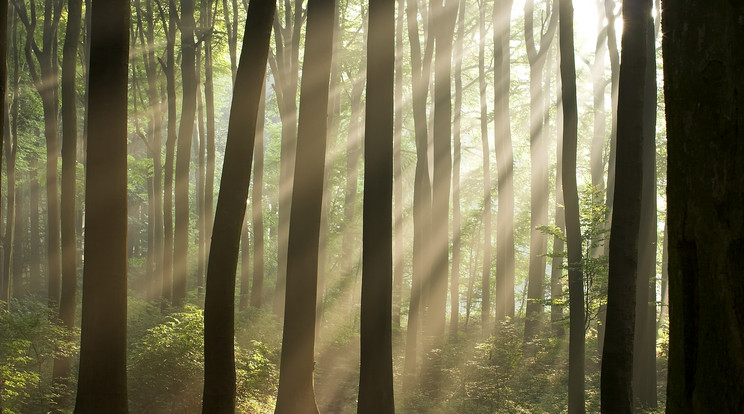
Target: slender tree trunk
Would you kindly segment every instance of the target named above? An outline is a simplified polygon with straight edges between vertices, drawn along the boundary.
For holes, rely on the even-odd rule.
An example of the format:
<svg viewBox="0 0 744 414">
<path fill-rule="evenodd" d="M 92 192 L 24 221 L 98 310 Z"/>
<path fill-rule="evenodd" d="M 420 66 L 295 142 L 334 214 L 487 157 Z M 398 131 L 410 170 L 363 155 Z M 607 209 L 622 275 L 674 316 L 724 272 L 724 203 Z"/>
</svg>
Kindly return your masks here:
<svg viewBox="0 0 744 414">
<path fill-rule="evenodd" d="M 31 289 L 32 292 L 43 292 L 43 286 L 41 272 L 41 262 L 43 258 L 43 253 L 41 249 L 40 215 L 39 211 L 40 197 L 38 155 L 32 154 L 29 161 L 29 179 L 30 183 L 29 194 L 29 200 L 30 219 L 29 251 L 34 253 L 29 255 L 29 274 Z"/>
<path fill-rule="evenodd" d="M 362 150 L 364 120 L 363 115 L 364 108 L 362 98 L 365 83 L 363 78 L 359 78 L 353 84 L 351 96 L 351 115 L 346 146 L 346 176 L 345 197 L 343 209 L 344 219 L 344 230 L 342 238 L 342 249 L 343 255 L 342 272 L 344 279 L 343 283 L 344 293 L 348 306 L 353 306 L 353 295 L 355 275 L 357 274 L 355 267 L 358 261 L 358 256 L 354 253 L 357 239 L 353 224 L 355 215 L 358 190 L 359 161 Z"/>
<path fill-rule="evenodd" d="M 546 126 L 544 120 L 544 94 L 542 82 L 543 72 L 556 27 L 557 19 L 556 8 L 559 2 L 553 1 L 553 9 L 550 14 L 550 20 L 546 31 L 543 35 L 542 28 L 539 49 L 535 45 L 533 30 L 534 5 L 533 0 L 526 0 L 525 5 L 525 37 L 530 68 L 530 149 L 531 171 L 530 197 L 531 203 L 530 226 L 530 256 L 528 282 L 528 298 L 526 312 L 524 337 L 526 343 L 535 337 L 540 329 L 544 306 L 544 286 L 547 245 L 547 235 L 537 228 L 548 225 L 548 206 L 549 188 L 548 165 L 548 144 L 544 130 Z"/>
<path fill-rule="evenodd" d="M 562 256 L 565 252 L 565 244 L 563 238 L 559 237 L 554 237 L 553 242 L 553 255 L 551 266 L 551 296 L 552 300 L 551 307 L 551 321 L 556 336 L 561 337 L 565 337 L 563 306 L 556 302 L 564 299 L 562 281 L 563 277 L 564 261 Z M 558 97 L 557 101 L 556 120 L 556 167 L 555 190 L 555 224 L 562 234 L 566 234 L 566 219 L 565 214 L 562 178 L 563 174 L 563 107 L 562 98 Z M 560 72 L 557 81 L 557 90 L 560 94 L 561 89 L 560 76 Z M 557 59 L 560 63 L 560 53 L 557 53 Z"/>
<path fill-rule="evenodd" d="M 570 316 L 569 355 L 568 414 L 585 413 L 584 366 L 585 351 L 583 274 L 581 266 L 582 254 L 576 170 L 578 115 L 577 117 L 576 78 L 573 35 L 573 6 L 571 0 L 559 0 L 559 31 L 561 62 L 560 67 L 562 88 L 561 92 L 563 108 L 563 155 L 562 176 L 566 223 L 569 288 L 569 312 Z"/>
<path fill-rule="evenodd" d="M 497 213 L 497 245 L 496 294 L 495 307 L 497 320 L 501 321 L 514 316 L 515 244 L 514 239 L 514 190 L 513 186 L 514 162 L 510 128 L 509 100 L 510 80 L 510 22 L 513 0 L 497 0 L 494 5 L 493 19 L 494 37 L 494 127 L 495 134 L 494 143 L 498 176 L 498 193 L 499 205 Z"/>
<path fill-rule="evenodd" d="M 654 18 L 649 14 L 647 21 L 646 50 L 646 60 L 643 109 L 642 180 L 642 188 L 640 222 L 640 232 L 638 242 L 638 272 L 636 292 L 636 310 L 633 375 L 633 388 L 635 397 L 643 408 L 657 408 L 656 379 L 656 264 L 657 242 L 656 146 L 655 138 L 657 101 L 656 84 L 656 53 L 654 25 Z"/>
<path fill-rule="evenodd" d="M 67 329 L 71 331 L 75 325 L 75 317 L 77 286 L 77 272 L 76 213 L 75 208 L 77 152 L 77 140 L 76 71 L 77 49 L 79 41 L 81 26 L 82 0 L 68 0 L 68 6 L 66 35 L 63 47 L 62 78 L 62 106 L 63 128 L 62 161 L 61 212 L 61 228 L 62 278 L 59 317 Z M 53 376 L 58 382 L 70 375 L 72 359 L 68 356 L 55 359 L 54 364 Z M 61 407 L 67 404 L 64 397 L 57 400 Z"/>
<path fill-rule="evenodd" d="M 241 265 L 240 272 L 238 276 L 240 280 L 239 305 L 239 309 L 243 310 L 248 307 L 250 300 L 250 230 L 248 216 L 246 214 L 241 225 L 240 240 L 240 249 Z"/>
<path fill-rule="evenodd" d="M 602 355 L 601 399 L 603 413 L 632 413 L 634 404 L 632 386 L 634 351 L 634 336 L 636 329 L 636 292 L 638 269 L 638 247 L 641 217 L 643 172 L 643 143 L 648 137 L 644 137 L 644 99 L 645 72 L 647 63 L 646 37 L 652 4 L 650 0 L 624 1 L 623 10 L 624 29 L 622 39 L 622 62 L 620 68 L 618 111 L 617 164 L 615 191 L 616 208 L 612 212 L 613 227 L 610 237 L 607 314 L 605 341 Z M 641 294 L 645 298 L 648 287 L 648 278 Z"/>
<path fill-rule="evenodd" d="M 15 153 L 11 154 L 12 150 L 12 137 L 9 132 L 2 141 L 5 150 L 7 163 L 6 170 L 8 174 L 8 202 L 7 206 L 8 218 L 6 225 L 5 237 L 3 241 L 3 260 L 2 274 L 0 274 L 0 301 L 4 301 L 6 307 L 10 298 L 11 284 L 10 259 L 12 256 L 12 237 L 14 228 L 12 220 L 13 210 L 11 201 L 14 189 L 10 185 L 11 160 L 15 163 Z M 6 129 L 9 130 L 6 119 L 7 108 L 6 103 L 7 98 L 8 70 L 7 62 L 8 32 L 8 0 L 2 0 L 0 3 L 0 56 L 4 57 L 0 65 L 0 98 L 0 108 L 3 108 L 3 114 L 0 118 L 0 132 L 6 135 Z M 0 387 L 4 384 L 4 380 Z"/>
<path fill-rule="evenodd" d="M 262 87 L 262 91 L 259 103 L 256 125 L 256 135 L 253 153 L 254 167 L 252 197 L 251 203 L 252 211 L 252 220 L 254 238 L 253 249 L 253 274 L 250 305 L 257 308 L 261 308 L 262 304 L 264 273 L 264 239 L 263 194 L 264 146 L 265 102 L 266 84 L 264 80 Z"/>
<path fill-rule="evenodd" d="M 405 7 L 404 0 L 397 0 L 396 32 L 395 45 L 396 60 L 395 65 L 394 108 L 393 159 L 393 188 L 394 208 L 393 215 L 395 219 L 394 226 L 393 265 L 393 325 L 397 328 L 401 328 L 401 308 L 404 267 L 403 212 L 403 192 L 401 154 L 401 144 L 403 125 L 403 32 L 405 13 Z"/>
<path fill-rule="evenodd" d="M 297 146 L 297 165 L 295 171 L 289 229 L 288 252 L 285 307 L 284 332 L 281 355 L 279 387 L 276 409 L 277 414 L 289 413 L 293 414 L 318 413 L 313 383 L 316 295 L 307 293 L 317 292 L 319 222 L 321 206 L 327 132 L 326 123 L 332 50 L 334 0 L 308 0 L 307 29 L 302 78 Z"/>
<path fill-rule="evenodd" d="M 459 289 L 459 280 L 461 264 L 461 231 L 460 184 L 461 142 L 462 90 L 463 37 L 465 36 L 465 1 L 461 0 L 458 6 L 457 36 L 454 49 L 455 69 L 454 79 L 455 87 L 455 97 L 453 126 L 454 146 L 452 184 L 452 198 L 453 208 L 452 231 L 453 236 L 452 249 L 452 274 L 450 288 L 450 340 L 457 340 L 460 302 Z M 484 139 L 488 140 L 486 134 Z"/>
<path fill-rule="evenodd" d="M 369 2 L 369 39 L 367 51 L 367 76 L 365 137 L 364 146 L 364 182 L 361 319 L 361 356 L 358 413 L 381 414 L 394 412 L 392 337 L 391 329 L 393 261 L 392 256 L 393 134 L 395 45 L 395 0 Z"/>
<path fill-rule="evenodd" d="M 196 89 L 197 123 L 196 134 L 194 134 L 198 139 L 198 143 L 192 146 L 196 149 L 197 166 L 196 173 L 196 205 L 197 221 L 196 225 L 197 229 L 197 260 L 196 283 L 199 295 L 203 294 L 205 268 L 206 262 L 206 247 L 207 241 L 205 227 L 206 223 L 205 218 L 205 175 L 206 167 L 205 163 L 206 139 L 203 98 L 201 85 L 202 49 L 202 42 L 196 46 L 196 72 L 195 77 Z M 204 8 L 207 1 L 203 1 L 200 13 L 200 24 L 201 30 L 204 30 L 206 23 L 204 19 L 205 15 Z"/>
<path fill-rule="evenodd" d="M 207 242 L 205 248 L 205 257 L 209 258 L 209 251 L 212 234 L 212 230 L 214 219 L 214 191 L 215 169 L 215 154 L 216 150 L 215 139 L 215 117 L 214 94 L 213 71 L 212 31 L 204 38 L 205 68 L 205 81 L 204 85 L 206 113 L 206 166 L 204 192 L 205 224 L 205 239 Z M 213 23 L 213 19 L 211 15 L 211 7 L 206 7 L 206 19 L 211 25 L 211 30 L 214 31 Z"/>
<path fill-rule="evenodd" d="M 223 171 L 214 222 L 214 236 L 209 252 L 205 301 L 205 359 L 204 386 L 202 410 L 206 413 L 233 413 L 235 408 L 234 310 L 235 274 L 237 269 L 239 242 L 249 189 L 252 153 L 255 143 L 256 123 L 269 50 L 271 25 L 277 4 L 271 0 L 255 0 L 249 5 L 240 62 L 235 79 L 235 91 L 230 113 Z"/>
<path fill-rule="evenodd" d="M 127 413 L 126 362 L 126 313 L 127 279 L 126 241 L 127 223 L 127 64 L 129 49 L 129 22 L 130 10 L 128 1 L 100 3 L 93 0 L 91 43 L 91 62 L 89 76 L 89 138 L 87 148 L 85 250 L 80 368 L 75 413 Z"/>
<path fill-rule="evenodd" d="M 481 321 L 483 334 L 487 336 L 490 332 L 491 298 L 490 274 L 491 266 L 491 238 L 492 234 L 491 221 L 491 201 L 490 152 L 488 140 L 488 114 L 486 96 L 485 51 L 486 34 L 485 29 L 486 6 L 482 3 L 479 8 L 478 22 L 479 34 L 478 72 L 479 76 L 480 114 L 480 127 L 482 151 L 483 181 L 483 206 L 482 219 L 484 231 L 483 244 L 483 250 L 484 260 L 482 270 L 482 279 L 481 286 L 482 294 Z"/>
<path fill-rule="evenodd" d="M 173 234 L 173 176 L 176 140 L 177 141 L 175 67 L 175 42 L 177 18 L 175 0 L 169 0 L 169 8 L 166 51 L 166 64 L 164 69 L 166 78 L 168 120 L 167 124 L 166 155 L 164 166 L 164 236 L 163 259 L 163 281 L 162 292 L 163 300 L 162 307 L 167 307 L 173 300 L 173 247 L 174 243 Z"/>
<path fill-rule="evenodd" d="M 593 93 L 593 131 L 590 156 L 590 169 L 592 184 L 598 191 L 603 191 L 605 183 L 604 178 L 604 150 L 606 139 L 605 89 L 607 85 L 604 74 L 605 72 L 605 57 L 607 53 L 607 35 L 608 29 L 605 25 L 604 0 L 596 0 L 597 14 L 597 37 L 595 45 L 595 49 L 594 60 L 591 66 Z"/>
</svg>

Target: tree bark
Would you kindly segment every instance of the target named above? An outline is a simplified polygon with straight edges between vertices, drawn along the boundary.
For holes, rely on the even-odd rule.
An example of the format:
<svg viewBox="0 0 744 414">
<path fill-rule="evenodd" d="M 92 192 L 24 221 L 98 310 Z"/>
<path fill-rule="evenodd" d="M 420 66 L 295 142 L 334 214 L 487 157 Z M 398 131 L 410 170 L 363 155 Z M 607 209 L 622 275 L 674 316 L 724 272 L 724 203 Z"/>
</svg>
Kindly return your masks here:
<svg viewBox="0 0 744 414">
<path fill-rule="evenodd" d="M 205 300 L 205 359 L 204 386 L 202 410 L 206 413 L 233 413 L 235 409 L 234 311 L 235 281 L 240 236 L 245 213 L 250 181 L 251 163 L 258 111 L 268 55 L 271 26 L 276 6 L 273 0 L 257 0 L 250 3 L 247 14 L 243 45 L 235 82 L 233 99 L 230 114 L 223 172 L 215 214 L 214 235 L 209 251 Z"/>
<path fill-rule="evenodd" d="M 576 168 L 578 119 L 577 115 L 576 80 L 573 34 L 573 6 L 571 0 L 559 0 L 559 43 L 561 59 L 560 68 L 562 86 L 561 91 L 563 110 L 563 163 L 562 178 L 565 206 L 569 287 L 569 316 L 570 320 L 569 349 L 568 414 L 585 413 L 584 369 L 585 347 L 583 273 L 581 266 L 582 258 L 582 243 L 580 229 Z"/>
<path fill-rule="evenodd" d="M 130 10 L 128 0 L 102 3 L 93 0 L 91 39 L 91 60 L 89 76 L 89 107 L 86 181 L 85 250 L 80 366 L 75 413 L 127 413 L 126 362 L 127 267 L 126 252 L 127 210 L 127 70 Z"/>
<path fill-rule="evenodd" d="M 689 413 L 704 412 L 731 413 L 744 411 L 744 323 L 741 306 L 744 300 L 743 253 L 741 212 L 744 207 L 744 176 L 741 145 L 744 137 L 744 108 L 741 104 L 741 95 L 744 85 L 741 69 L 744 64 L 744 27 L 741 23 L 744 10 L 743 3 L 718 1 L 711 4 L 686 1 L 663 1 L 662 20 L 668 163 L 667 195 L 668 203 L 670 334 L 667 409 L 668 413 Z"/>
<path fill-rule="evenodd" d="M 636 292 L 638 268 L 638 239 L 640 232 L 641 206 L 643 175 L 643 143 L 649 137 L 644 137 L 644 98 L 645 72 L 647 63 L 646 42 L 647 24 L 651 10 L 651 0 L 624 1 L 623 10 L 624 29 L 622 39 L 622 62 L 620 68 L 618 107 L 617 170 L 614 195 L 616 204 L 612 214 L 613 225 L 610 237 L 610 248 L 605 342 L 602 355 L 601 399 L 602 413 L 633 413 L 633 396 L 632 383 L 634 354 L 633 349 L 636 321 Z M 647 286 L 640 288 L 647 291 Z"/>
<path fill-rule="evenodd" d="M 332 49 L 334 0 L 308 0 L 306 45 L 303 65 L 297 145 L 297 163 L 295 171 L 290 219 L 287 261 L 285 315 L 280 367 L 281 367 L 276 410 L 277 414 L 289 413 L 293 414 L 318 413 L 313 383 L 316 295 L 307 293 L 317 292 L 317 282 L 319 227 L 327 132 L 327 113 Z"/>
</svg>

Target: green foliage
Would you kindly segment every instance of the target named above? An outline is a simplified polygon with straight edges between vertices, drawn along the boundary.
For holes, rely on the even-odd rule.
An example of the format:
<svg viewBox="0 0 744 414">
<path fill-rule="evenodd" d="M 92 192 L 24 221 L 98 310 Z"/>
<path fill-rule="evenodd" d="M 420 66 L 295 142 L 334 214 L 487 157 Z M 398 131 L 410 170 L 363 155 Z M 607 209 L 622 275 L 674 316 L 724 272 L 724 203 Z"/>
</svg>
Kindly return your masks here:
<svg viewBox="0 0 744 414">
<path fill-rule="evenodd" d="M 46 305 L 34 298 L 10 301 L 10 310 L 0 310 L 0 386 L 4 413 L 16 413 L 47 412 L 53 408 L 58 397 L 70 394 L 72 387 L 65 383 L 53 385 L 49 375 L 54 357 L 60 356 L 73 356 L 77 351 L 78 345 L 72 338 L 77 335 L 71 335 L 56 317 L 56 311 L 47 309 Z M 69 407 L 56 407 L 63 412 Z M 0 303 L 0 308 L 4 308 L 4 304 Z"/>
</svg>

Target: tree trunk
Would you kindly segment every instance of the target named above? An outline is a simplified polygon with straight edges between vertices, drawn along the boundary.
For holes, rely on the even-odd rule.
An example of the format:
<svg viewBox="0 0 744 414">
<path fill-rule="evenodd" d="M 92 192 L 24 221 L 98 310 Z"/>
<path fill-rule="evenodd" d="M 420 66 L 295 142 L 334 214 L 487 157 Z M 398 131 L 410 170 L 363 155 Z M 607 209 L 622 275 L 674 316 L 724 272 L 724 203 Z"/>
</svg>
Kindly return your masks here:
<svg viewBox="0 0 744 414">
<path fill-rule="evenodd" d="M 369 39 L 367 51 L 367 76 L 365 137 L 364 144 L 364 182 L 362 272 L 360 374 L 358 406 L 357 413 L 375 414 L 394 413 L 391 313 L 392 309 L 392 222 L 394 71 L 395 63 L 395 0 L 374 1 L 369 4 Z"/>
<path fill-rule="evenodd" d="M 306 45 L 303 66 L 297 145 L 297 163 L 294 178 L 296 184 L 293 188 L 287 256 L 286 291 L 284 330 L 281 355 L 279 388 L 276 409 L 277 414 L 291 413 L 295 414 L 318 413 L 313 384 L 316 295 L 307 292 L 317 292 L 317 272 L 319 228 L 327 132 L 326 123 L 332 50 L 334 0 L 308 0 Z"/>
<path fill-rule="evenodd" d="M 253 272 L 250 305 L 256 308 L 261 308 L 262 304 L 264 273 L 264 251 L 263 194 L 264 146 L 265 102 L 266 84 L 264 80 L 262 86 L 262 90 L 257 115 L 256 134 L 253 153 L 254 167 L 253 184 L 251 205 L 252 209 L 252 220 L 254 238 L 253 249 Z"/>
<path fill-rule="evenodd" d="M 401 156 L 401 144 L 403 125 L 403 30 L 405 14 L 405 7 L 404 0 L 397 0 L 397 8 L 395 48 L 396 57 L 395 68 L 394 105 L 393 158 L 393 187 L 394 209 L 393 214 L 395 218 L 394 227 L 393 262 L 393 307 L 392 314 L 394 327 L 401 328 L 401 307 L 404 271 L 404 247 L 403 232 L 404 224 L 403 215 L 403 192 Z"/>
<path fill-rule="evenodd" d="M 515 243 L 514 238 L 514 191 L 513 187 L 514 161 L 510 128 L 509 100 L 510 80 L 510 22 L 513 0 L 500 0 L 495 2 L 493 15 L 494 37 L 494 126 L 495 136 L 494 141 L 498 178 L 498 193 L 499 205 L 497 213 L 497 242 L 496 297 L 495 302 L 496 320 L 501 321 L 514 316 Z"/>
<path fill-rule="evenodd" d="M 559 32 L 561 61 L 560 66 L 562 88 L 561 92 L 563 107 L 563 163 L 562 178 L 565 206 L 569 287 L 569 312 L 570 316 L 569 355 L 568 414 L 585 413 L 584 369 L 585 347 L 584 312 L 583 272 L 581 267 L 582 257 L 582 243 L 580 230 L 576 164 L 577 148 L 577 131 L 578 125 L 576 91 L 576 78 L 573 35 L 573 6 L 571 0 L 559 0 Z"/>
<path fill-rule="evenodd" d="M 76 189 L 77 141 L 76 70 L 77 49 L 81 27 L 82 0 L 68 0 L 68 6 L 66 35 L 63 47 L 62 77 L 61 81 L 62 91 L 62 108 L 63 128 L 62 161 L 61 212 L 61 228 L 62 278 L 59 317 L 67 329 L 71 331 L 75 325 L 75 317 L 77 286 L 77 257 L 75 199 Z M 57 382 L 70 375 L 72 361 L 70 357 L 55 358 L 53 376 Z M 63 396 L 57 402 L 62 406 L 67 405 Z"/>
<path fill-rule="evenodd" d="M 741 145 L 744 137 L 744 107 L 741 102 L 744 79 L 741 75 L 744 52 L 744 27 L 741 23 L 744 7 L 741 2 L 719 2 L 709 4 L 687 1 L 663 1 L 662 14 L 665 93 L 668 141 L 668 185 L 670 337 L 667 406 L 668 413 L 731 413 L 744 411 L 744 323 L 741 305 L 744 301 L 743 254 L 741 213 L 743 206 L 744 176 Z"/>
<path fill-rule="evenodd" d="M 559 237 L 554 237 L 553 242 L 553 255 L 551 266 L 551 322 L 556 336 L 561 337 L 565 337 L 563 306 L 557 302 L 564 299 L 562 278 L 563 280 L 565 244 L 563 238 Z M 565 214 L 562 178 L 563 172 L 563 104 L 561 99 L 558 98 L 556 114 L 556 167 L 555 190 L 555 226 L 559 229 L 562 234 L 566 234 L 566 219 Z M 557 91 L 561 90 L 560 76 L 558 76 L 557 82 Z M 560 62 L 560 53 L 557 53 L 558 62 Z"/>
<path fill-rule="evenodd" d="M 8 219 L 6 226 L 5 238 L 3 240 L 3 261 L 2 274 L 0 274 L 0 301 L 5 301 L 5 307 L 9 303 L 11 287 L 10 258 L 12 257 L 13 221 L 13 207 L 12 200 L 14 188 L 10 186 L 11 162 L 13 163 L 13 175 L 15 166 L 15 154 L 12 147 L 13 136 L 9 132 L 2 141 L 5 150 L 7 163 L 6 169 L 8 178 L 8 203 L 7 207 Z M 7 88 L 8 70 L 7 61 L 8 33 L 8 0 L 2 0 L 0 3 L 0 54 L 4 59 L 0 64 L 0 108 L 3 108 L 4 113 L 0 120 L 0 131 L 5 135 L 7 127 L 5 114 L 7 110 L 6 102 L 7 98 Z"/>
<path fill-rule="evenodd" d="M 486 11 L 485 5 L 481 4 L 479 8 L 479 15 L 478 19 L 479 35 L 478 71 L 479 77 L 480 115 L 480 127 L 482 150 L 483 184 L 483 206 L 482 219 L 484 232 L 483 243 L 483 250 L 484 258 L 482 270 L 482 280 L 481 284 L 482 296 L 481 323 L 484 336 L 490 334 L 491 298 L 491 288 L 490 284 L 491 274 L 491 240 L 492 236 L 491 215 L 491 201 L 490 152 L 488 140 L 488 116 L 486 96 L 485 51 L 486 34 L 485 29 L 485 21 Z"/>
<path fill-rule="evenodd" d="M 546 31 L 543 35 L 542 28 L 539 49 L 535 45 L 533 30 L 534 5 L 533 0 L 526 0 L 525 5 L 525 37 L 530 68 L 530 151 L 531 173 L 530 196 L 531 203 L 530 226 L 530 255 L 528 283 L 528 295 L 526 311 L 524 339 L 527 343 L 535 337 L 540 329 L 543 312 L 545 270 L 547 247 L 547 235 L 537 228 L 548 225 L 548 206 L 549 188 L 548 165 L 548 144 L 544 130 L 544 92 L 542 86 L 543 71 L 555 31 L 557 20 L 556 8 L 559 2 L 553 1 L 554 7 L 550 14 L 550 20 Z"/>
<path fill-rule="evenodd" d="M 237 276 L 240 278 L 239 309 L 243 310 L 248 307 L 250 300 L 250 234 L 249 221 L 246 214 L 241 224 L 240 241 L 240 251 L 241 265 L 240 272 Z"/>
<path fill-rule="evenodd" d="M 80 367 L 75 413 L 127 413 L 126 363 L 127 265 L 126 256 L 127 206 L 127 71 L 130 5 L 128 1 L 100 3 L 93 1 L 91 40 L 91 60 L 89 76 L 89 107 L 86 181 L 85 250 Z"/>
<path fill-rule="evenodd" d="M 251 163 L 259 104 L 266 67 L 272 23 L 276 5 L 270 0 L 252 2 L 248 8 L 244 35 L 243 48 L 236 77 L 229 122 L 222 176 L 215 214 L 214 235 L 209 251 L 205 300 L 205 349 L 204 388 L 202 410 L 209 413 L 233 413 L 235 409 L 234 310 L 235 282 L 240 235 L 244 219 L 250 182 Z"/>
<path fill-rule="evenodd" d="M 185 299 L 187 290 L 189 228 L 189 170 L 191 151 L 191 142 L 194 126 L 196 97 L 195 54 L 194 31 L 195 27 L 194 16 L 194 0 L 182 0 L 180 21 L 182 54 L 181 68 L 182 72 L 183 98 L 181 116 L 178 135 L 175 175 L 175 218 L 173 268 L 173 301 L 176 306 L 182 306 Z"/>
<path fill-rule="evenodd" d="M 650 17 L 651 0 L 625 1 L 623 8 L 624 29 L 622 39 L 622 62 L 620 68 L 618 111 L 617 164 L 615 191 L 616 208 L 613 208 L 610 246 L 605 343 L 602 354 L 601 398 L 603 413 L 633 413 L 633 393 L 631 385 L 634 355 L 633 348 L 636 325 L 636 291 L 638 268 L 638 243 L 640 231 L 641 208 L 643 168 L 643 141 L 649 138 L 644 136 L 644 98 L 645 72 L 647 63 L 646 42 L 647 22 Z M 640 289 L 647 293 L 648 284 Z"/>
</svg>

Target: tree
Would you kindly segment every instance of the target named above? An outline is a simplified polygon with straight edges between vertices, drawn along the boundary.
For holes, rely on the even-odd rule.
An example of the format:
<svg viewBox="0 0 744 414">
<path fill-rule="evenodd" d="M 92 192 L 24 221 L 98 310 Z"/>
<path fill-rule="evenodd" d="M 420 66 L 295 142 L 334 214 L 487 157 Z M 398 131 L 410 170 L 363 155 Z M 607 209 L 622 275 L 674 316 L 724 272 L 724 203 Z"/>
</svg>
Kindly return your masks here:
<svg viewBox="0 0 744 414">
<path fill-rule="evenodd" d="M 635 328 L 636 282 L 638 271 L 638 239 L 640 228 L 642 181 L 644 173 L 642 159 L 644 136 L 644 91 L 646 63 L 646 40 L 647 24 L 651 10 L 651 0 L 624 1 L 623 12 L 624 29 L 622 39 L 618 105 L 617 166 L 615 188 L 615 205 L 612 214 L 613 225 L 610 237 L 607 313 L 605 343 L 602 354 L 602 374 L 601 395 L 603 412 L 633 413 L 633 397 L 631 384 L 633 368 L 633 349 Z"/>
<path fill-rule="evenodd" d="M 254 165 L 253 185 L 251 205 L 252 209 L 252 221 L 254 238 L 253 251 L 253 270 L 250 305 L 260 309 L 262 305 L 263 284 L 264 276 L 264 235 L 263 196 L 264 142 L 265 95 L 266 85 L 264 81 L 262 88 L 262 94 L 259 103 L 257 122 L 257 129 L 253 153 Z"/>
<path fill-rule="evenodd" d="M 127 413 L 126 362 L 127 266 L 126 247 L 127 221 L 127 65 L 129 50 L 129 30 L 130 10 L 128 1 L 107 1 L 93 0 L 91 23 L 88 130 L 86 183 L 85 252 L 83 283 L 82 327 L 80 365 L 75 413 Z"/>
<path fill-rule="evenodd" d="M 59 315 L 60 319 L 70 331 L 74 328 L 77 286 L 77 250 L 75 221 L 76 217 L 75 205 L 77 154 L 77 138 L 76 72 L 77 48 L 81 26 L 82 0 L 69 0 L 68 5 L 68 20 L 63 50 L 62 73 L 62 107 L 63 129 L 62 156 L 61 213 L 61 235 L 62 273 Z M 71 369 L 71 357 L 55 358 L 54 369 L 54 377 L 58 380 L 68 376 Z"/>
<path fill-rule="evenodd" d="M 699 3 L 687 1 L 663 2 L 662 12 L 665 100 L 667 115 L 669 260 L 670 340 L 667 403 L 667 413 L 717 412 L 741 412 L 744 408 L 744 351 L 742 347 L 744 327 L 740 305 L 744 299 L 744 280 L 742 276 L 741 212 L 744 205 L 744 177 L 741 146 L 743 136 L 744 108 L 740 102 L 744 79 L 740 73 L 744 51 L 744 32 L 741 22 L 744 5 L 738 2 Z"/>
<path fill-rule="evenodd" d="M 186 297 L 188 268 L 187 263 L 189 223 L 189 195 L 188 191 L 189 179 L 189 168 L 191 152 L 191 142 L 194 125 L 197 81 L 195 71 L 195 64 L 196 46 L 194 38 L 195 23 L 194 18 L 194 0 L 182 0 L 181 5 L 181 13 L 179 24 L 181 31 L 182 58 L 181 62 L 183 93 L 182 108 L 178 136 L 175 175 L 175 216 L 173 266 L 173 300 L 176 305 L 182 305 Z"/>
<path fill-rule="evenodd" d="M 327 114 L 332 47 L 334 2 L 330 0 L 308 0 L 307 23 L 297 142 L 297 162 L 295 171 L 289 229 L 284 332 L 282 343 L 279 387 L 276 410 L 277 414 L 318 413 L 313 386 L 314 349 L 317 280 L 319 231 L 327 130 Z"/>
<path fill-rule="evenodd" d="M 495 301 L 496 319 L 502 322 L 507 316 L 514 317 L 514 279 L 515 275 L 514 218 L 514 189 L 513 185 L 514 161 L 511 137 L 509 107 L 510 73 L 511 56 L 509 43 L 510 37 L 510 22 L 513 0 L 499 0 L 494 3 L 493 21 L 494 37 L 494 148 L 496 157 L 499 205 L 497 213 L 497 243 L 496 296 Z"/>
<path fill-rule="evenodd" d="M 205 362 L 203 403 L 202 410 L 206 413 L 233 413 L 235 409 L 234 307 L 235 280 L 241 232 L 243 225 L 250 182 L 251 160 L 255 142 L 256 127 L 268 56 L 271 27 L 276 6 L 274 0 L 252 1 L 248 7 L 243 44 L 235 80 L 223 169 L 214 222 L 214 236 L 209 251 L 206 286 L 204 321 L 204 350 Z M 243 249 L 250 248 L 244 244 Z"/>
<path fill-rule="evenodd" d="M 491 301 L 491 288 L 490 284 L 491 274 L 491 241 L 492 237 L 491 214 L 491 202 L 490 153 L 488 139 L 488 114 L 486 96 L 485 51 L 486 36 L 485 29 L 486 8 L 484 4 L 480 4 L 478 18 L 479 35 L 480 39 L 478 46 L 478 77 L 480 101 L 480 127 L 482 150 L 483 180 L 483 243 L 483 262 L 481 287 L 482 293 L 482 299 L 481 320 L 483 333 L 487 335 L 490 329 Z M 464 18 L 464 13 L 461 9 L 460 13 Z M 453 249 L 453 263 L 455 254 Z M 460 52 L 463 46 L 459 45 Z M 460 24 L 464 24 L 460 18 Z M 460 143 L 456 141 L 456 147 Z M 465 8 L 464 3 L 460 6 Z M 459 168 L 459 159 L 457 159 L 458 164 Z"/>
<path fill-rule="evenodd" d="M 364 149 L 364 186 L 361 317 L 361 356 L 358 413 L 394 413 L 392 346 L 392 236 L 393 128 L 395 45 L 395 35 L 394 0 L 369 2 L 369 34 L 367 48 L 367 95 Z"/>
<path fill-rule="evenodd" d="M 578 197 L 576 178 L 577 131 L 578 125 L 576 93 L 576 77 L 573 35 L 573 6 L 571 0 L 559 0 L 559 46 L 561 58 L 560 69 L 562 103 L 563 107 L 563 147 L 562 180 L 565 205 L 569 288 L 569 316 L 570 320 L 569 343 L 569 363 L 568 414 L 585 413 L 584 392 L 584 351 L 585 347 L 584 324 L 584 301 L 582 264 L 582 243 L 580 229 Z"/>
<path fill-rule="evenodd" d="M 2 0 L 0 3 L 0 56 L 6 57 L 8 44 L 8 4 L 7 0 Z M 4 301 L 7 304 L 10 298 L 11 280 L 10 267 L 4 264 L 2 273 L 0 276 L 0 301 Z M 3 62 L 0 62 L 0 108 L 6 108 L 7 84 L 8 73 L 7 58 L 4 58 Z M 5 238 L 3 247 L 5 262 L 10 256 L 10 252 L 12 240 L 12 236 Z M 6 127 L 6 120 L 4 115 L 0 121 L 0 131 L 5 131 Z M 9 219 L 6 234 L 11 236 L 12 223 Z M 10 161 L 10 151 L 12 151 L 11 145 L 7 145 L 6 158 Z M 12 204 L 8 203 L 8 214 L 11 215 L 12 208 Z M 8 196 L 11 197 L 11 192 L 15 190 L 9 187 Z M 10 134 L 7 135 L 8 143 L 12 139 Z M 10 162 L 8 163 L 8 171 L 10 171 Z"/>
<path fill-rule="evenodd" d="M 526 0 L 525 5 L 525 37 L 530 68 L 530 153 L 531 171 L 530 194 L 531 205 L 530 224 L 530 258 L 528 284 L 528 297 L 525 321 L 525 341 L 531 340 L 538 332 L 543 312 L 545 267 L 547 248 L 547 235 L 537 229 L 548 224 L 548 202 L 549 190 L 548 167 L 548 145 L 543 114 L 547 112 L 544 103 L 544 93 L 550 93 L 542 90 L 542 78 L 547 56 L 554 36 L 557 22 L 557 1 L 553 1 L 553 9 L 550 14 L 550 20 L 544 34 L 542 25 L 540 29 L 541 35 L 539 49 L 535 46 L 533 28 L 534 0 Z"/>
</svg>

